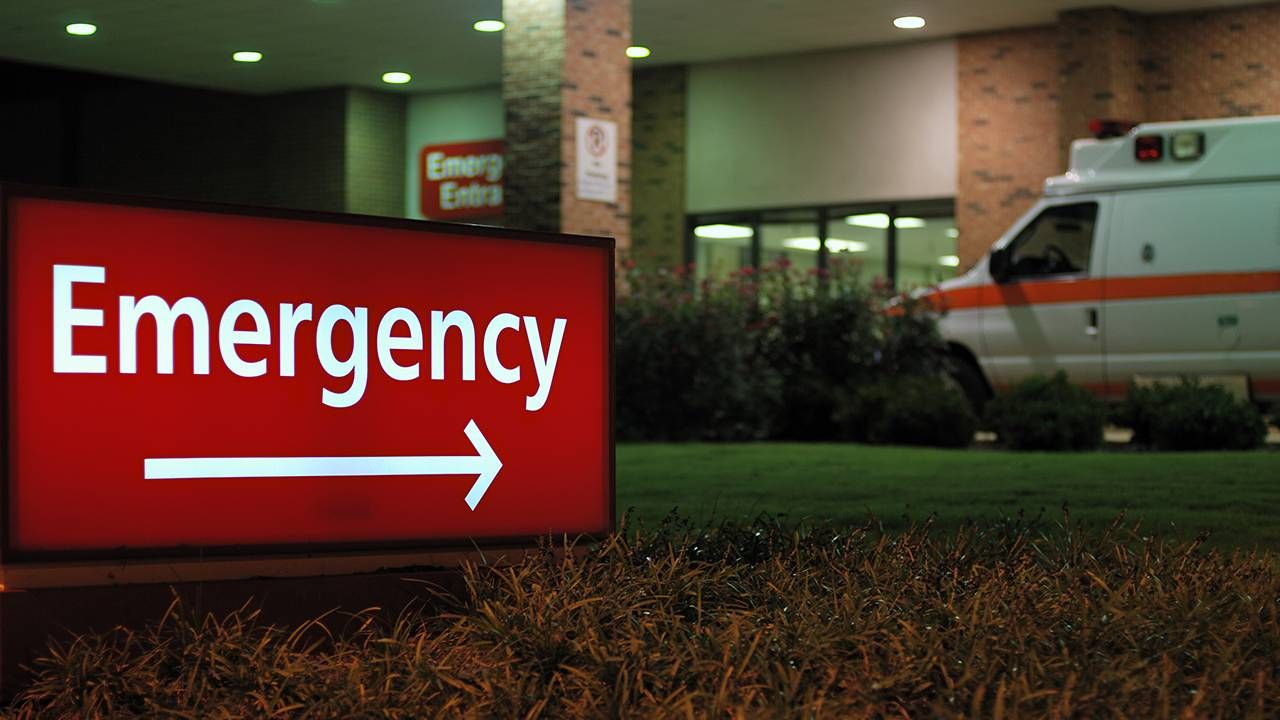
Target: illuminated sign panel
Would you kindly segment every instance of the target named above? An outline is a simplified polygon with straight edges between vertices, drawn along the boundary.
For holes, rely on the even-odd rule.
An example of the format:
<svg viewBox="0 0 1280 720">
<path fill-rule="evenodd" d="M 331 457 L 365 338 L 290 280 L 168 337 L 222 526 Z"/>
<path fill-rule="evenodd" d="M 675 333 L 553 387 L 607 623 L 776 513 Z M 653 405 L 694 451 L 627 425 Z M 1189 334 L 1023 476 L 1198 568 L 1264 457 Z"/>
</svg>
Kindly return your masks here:
<svg viewBox="0 0 1280 720">
<path fill-rule="evenodd" d="M 450 220 L 501 216 L 505 210 L 503 181 L 505 169 L 504 142 L 500 140 L 482 141 L 423 146 L 419 154 L 420 212 L 426 218 Z"/>
<path fill-rule="evenodd" d="M 613 242 L 489 229 L 282 213 L 240 214 L 189 207 L 117 204 L 12 192 L 4 200 L 7 406 L 5 559 L 285 548 L 407 547 L 512 540 L 548 533 L 600 533 L 612 527 L 611 329 Z"/>
</svg>

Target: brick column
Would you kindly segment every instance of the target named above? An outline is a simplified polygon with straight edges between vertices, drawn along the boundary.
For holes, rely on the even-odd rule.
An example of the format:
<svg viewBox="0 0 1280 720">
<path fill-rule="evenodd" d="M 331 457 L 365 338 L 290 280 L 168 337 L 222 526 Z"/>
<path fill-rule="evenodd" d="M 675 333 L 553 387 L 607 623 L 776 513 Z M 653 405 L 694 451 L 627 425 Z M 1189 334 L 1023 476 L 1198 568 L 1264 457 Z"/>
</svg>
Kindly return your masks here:
<svg viewBox="0 0 1280 720">
<path fill-rule="evenodd" d="M 1069 159 L 1069 149 L 1072 139 L 1089 136 L 1088 122 L 1094 118 L 1122 119 L 1138 122 L 1146 118 L 1140 61 L 1142 46 L 1142 17 L 1116 8 L 1091 8 L 1064 12 L 1059 15 L 1058 39 L 1061 110 L 1059 126 L 1060 164 L 1064 169 Z"/>
<path fill-rule="evenodd" d="M 684 262 L 686 168 L 686 126 L 687 67 L 683 66 L 666 66 L 635 72 L 633 76 L 634 107 L 633 124 L 633 149 L 631 247 L 633 258 L 643 265 L 651 267 L 671 267 Z"/>
<path fill-rule="evenodd" d="M 958 41 L 958 158 L 956 208 L 960 270 L 968 268 L 987 252 L 993 242 L 1039 198 L 1045 177 L 1062 172 L 1058 161 L 1059 105 L 1054 27 L 1046 27 L 963 36 Z"/>
<path fill-rule="evenodd" d="M 506 111 L 507 164 L 505 197 L 507 222 L 510 226 L 616 237 L 620 250 L 629 246 L 631 129 L 631 66 L 624 49 L 631 43 L 631 0 L 504 0 L 503 94 Z M 575 122 L 580 116 L 617 122 L 618 162 L 618 198 L 615 204 L 576 199 Z"/>
</svg>

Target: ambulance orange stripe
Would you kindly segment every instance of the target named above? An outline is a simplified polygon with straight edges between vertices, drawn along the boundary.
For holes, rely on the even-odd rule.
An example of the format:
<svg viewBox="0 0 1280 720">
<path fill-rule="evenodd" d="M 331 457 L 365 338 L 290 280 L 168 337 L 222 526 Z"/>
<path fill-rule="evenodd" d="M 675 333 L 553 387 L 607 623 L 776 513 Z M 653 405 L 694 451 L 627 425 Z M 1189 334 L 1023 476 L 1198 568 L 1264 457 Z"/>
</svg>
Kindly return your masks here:
<svg viewBox="0 0 1280 720">
<path fill-rule="evenodd" d="M 1280 292 L 1280 271 L 1244 273 L 1213 273 L 1075 280 L 1051 280 L 1022 283 L 992 284 L 948 290 L 934 296 L 934 302 L 949 310 L 1075 302 L 1100 302 L 1106 300 L 1150 299 L 1228 294 L 1244 294 Z"/>
<path fill-rule="evenodd" d="M 1280 396 L 1280 378 L 1275 379 L 1255 379 L 1251 380 L 1252 389 L 1255 394 L 1262 395 L 1271 396 L 1275 395 Z"/>
<path fill-rule="evenodd" d="M 1253 272 L 1249 273 L 1221 273 L 1157 276 L 1145 278 L 1110 278 L 1105 281 L 1104 295 L 1107 300 L 1167 297 L 1280 292 L 1280 272 Z"/>
</svg>

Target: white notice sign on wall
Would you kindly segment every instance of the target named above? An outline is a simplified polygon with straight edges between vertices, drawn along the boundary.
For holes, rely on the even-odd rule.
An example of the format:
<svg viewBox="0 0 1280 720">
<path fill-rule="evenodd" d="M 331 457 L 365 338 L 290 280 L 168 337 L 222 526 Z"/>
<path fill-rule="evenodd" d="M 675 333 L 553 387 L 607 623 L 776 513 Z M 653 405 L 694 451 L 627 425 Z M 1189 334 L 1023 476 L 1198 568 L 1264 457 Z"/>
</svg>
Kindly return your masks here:
<svg viewBox="0 0 1280 720">
<path fill-rule="evenodd" d="M 617 201 L 617 124 L 611 121 L 577 117 L 576 122 L 576 194 L 579 199 L 613 203 Z"/>
</svg>

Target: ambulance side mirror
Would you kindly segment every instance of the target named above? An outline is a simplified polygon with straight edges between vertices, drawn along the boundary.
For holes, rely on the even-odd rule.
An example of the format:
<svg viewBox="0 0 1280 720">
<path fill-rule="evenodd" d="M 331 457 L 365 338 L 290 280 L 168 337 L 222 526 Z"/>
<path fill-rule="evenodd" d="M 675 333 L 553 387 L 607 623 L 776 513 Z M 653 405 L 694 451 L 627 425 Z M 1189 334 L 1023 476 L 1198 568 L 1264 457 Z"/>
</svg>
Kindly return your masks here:
<svg viewBox="0 0 1280 720">
<path fill-rule="evenodd" d="M 1010 272 L 1010 256 L 1009 247 L 1007 246 L 993 250 L 990 255 L 988 265 L 989 272 L 993 280 L 999 283 L 1003 283 L 1009 278 Z"/>
</svg>

